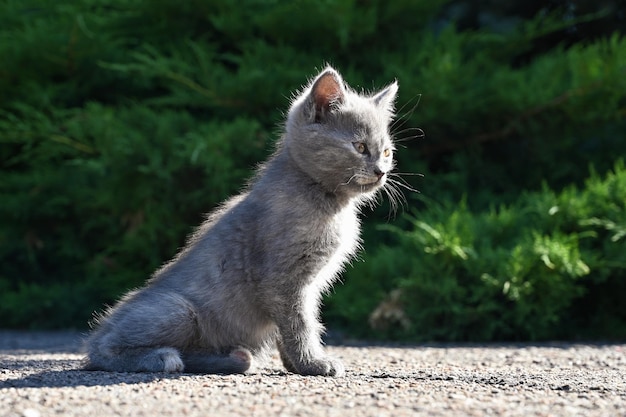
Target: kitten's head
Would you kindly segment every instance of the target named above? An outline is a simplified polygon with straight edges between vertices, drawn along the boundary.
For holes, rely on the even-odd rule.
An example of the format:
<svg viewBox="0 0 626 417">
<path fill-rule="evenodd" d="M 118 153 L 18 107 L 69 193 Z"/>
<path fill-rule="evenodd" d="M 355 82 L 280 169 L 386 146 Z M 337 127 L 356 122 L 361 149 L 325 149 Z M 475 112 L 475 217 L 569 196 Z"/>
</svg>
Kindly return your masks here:
<svg viewBox="0 0 626 417">
<path fill-rule="evenodd" d="M 374 195 L 376 190 L 385 185 L 388 174 L 394 166 L 393 155 L 394 148 L 389 131 L 389 126 L 393 116 L 393 106 L 398 87 L 396 81 L 375 94 L 369 95 L 358 94 L 347 86 L 338 72 L 328 66 L 294 100 L 287 118 L 284 146 L 300 169 L 310 176 L 313 181 L 324 186 L 327 192 L 364 199 Z"/>
</svg>

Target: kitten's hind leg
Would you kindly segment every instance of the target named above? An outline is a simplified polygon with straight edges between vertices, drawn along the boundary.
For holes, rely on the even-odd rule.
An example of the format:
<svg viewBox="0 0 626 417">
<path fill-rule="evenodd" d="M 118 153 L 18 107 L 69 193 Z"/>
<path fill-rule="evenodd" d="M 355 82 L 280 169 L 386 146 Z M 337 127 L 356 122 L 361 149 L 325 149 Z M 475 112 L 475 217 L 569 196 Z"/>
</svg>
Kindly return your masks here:
<svg viewBox="0 0 626 417">
<path fill-rule="evenodd" d="M 126 372 L 182 372 L 185 368 L 179 351 L 196 342 L 197 334 L 197 315 L 194 305 L 181 295 L 173 292 L 163 292 L 151 290 L 145 290 L 129 294 L 125 299 L 99 319 L 97 326 L 85 342 L 87 357 L 86 369 Z"/>
<path fill-rule="evenodd" d="M 195 373 L 228 374 L 244 373 L 251 367 L 252 361 L 252 356 L 249 350 L 239 347 L 234 349 L 227 355 L 222 355 L 196 352 L 190 353 L 183 353 L 182 358 L 186 372 Z"/>
</svg>

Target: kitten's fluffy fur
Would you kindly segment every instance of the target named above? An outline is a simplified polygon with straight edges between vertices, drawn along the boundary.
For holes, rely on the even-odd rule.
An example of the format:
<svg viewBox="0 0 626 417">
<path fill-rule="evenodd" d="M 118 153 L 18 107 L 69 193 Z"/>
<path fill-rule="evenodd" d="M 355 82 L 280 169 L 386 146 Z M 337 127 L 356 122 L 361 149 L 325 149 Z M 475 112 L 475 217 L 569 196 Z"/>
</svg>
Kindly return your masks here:
<svg viewBox="0 0 626 417">
<path fill-rule="evenodd" d="M 318 319 L 321 292 L 330 287 L 342 267 L 354 254 L 359 244 L 358 208 L 363 202 L 370 201 L 384 184 L 393 165 L 393 146 L 388 131 L 397 89 L 395 82 L 376 94 L 367 97 L 350 89 L 334 69 L 327 67 L 293 100 L 282 137 L 273 156 L 263 165 L 249 187 L 241 194 L 230 199 L 208 217 L 177 256 L 157 271 L 143 288 L 129 293 L 99 319 L 86 344 L 87 354 L 86 369 L 118 371 L 240 373 L 249 369 L 253 358 L 277 345 L 284 366 L 290 371 L 305 375 L 341 375 L 344 371 L 343 363 L 325 353 L 320 338 L 322 327 Z"/>
</svg>

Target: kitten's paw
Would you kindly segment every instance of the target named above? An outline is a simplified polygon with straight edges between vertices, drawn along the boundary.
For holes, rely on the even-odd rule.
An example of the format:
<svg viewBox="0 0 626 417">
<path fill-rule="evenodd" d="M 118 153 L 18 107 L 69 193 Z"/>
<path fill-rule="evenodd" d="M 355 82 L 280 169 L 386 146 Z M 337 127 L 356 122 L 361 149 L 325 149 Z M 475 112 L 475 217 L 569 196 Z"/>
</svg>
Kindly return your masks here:
<svg viewBox="0 0 626 417">
<path fill-rule="evenodd" d="M 345 374 L 345 367 L 341 361 L 332 357 L 325 357 L 321 358 L 315 358 L 296 366 L 298 373 L 302 375 L 318 376 L 329 376 L 340 377 Z"/>
<path fill-rule="evenodd" d="M 157 369 L 157 371 L 170 372 L 182 372 L 184 369 L 184 364 L 181 358 L 179 353 L 176 349 L 170 348 L 161 348 L 156 351 L 157 356 L 162 362 L 162 369 Z"/>
<path fill-rule="evenodd" d="M 248 370 L 252 363 L 252 356 L 251 352 L 247 349 L 242 347 L 238 347 L 230 352 L 229 357 L 236 360 L 241 363 L 242 367 L 242 371 Z"/>
</svg>

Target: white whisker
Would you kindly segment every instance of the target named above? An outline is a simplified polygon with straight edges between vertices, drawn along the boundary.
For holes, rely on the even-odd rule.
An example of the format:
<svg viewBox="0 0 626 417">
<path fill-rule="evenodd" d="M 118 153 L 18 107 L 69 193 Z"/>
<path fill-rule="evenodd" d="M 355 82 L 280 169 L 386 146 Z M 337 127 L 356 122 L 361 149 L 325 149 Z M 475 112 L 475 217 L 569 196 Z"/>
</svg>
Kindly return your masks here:
<svg viewBox="0 0 626 417">
<path fill-rule="evenodd" d="M 407 173 L 395 172 L 390 174 L 396 176 L 406 175 L 411 176 L 415 176 L 424 177 L 424 174 L 420 173 Z"/>
<path fill-rule="evenodd" d="M 410 128 L 406 128 L 401 131 L 395 132 L 393 133 L 394 139 L 394 143 L 405 142 L 411 140 L 424 138 L 425 136 L 423 129 L 416 127 L 412 127 Z M 399 136 L 410 132 L 414 132 L 402 137 Z"/>
<path fill-rule="evenodd" d="M 412 192 L 416 192 L 419 193 L 419 191 L 414 188 L 405 180 L 397 174 L 392 174 L 394 178 L 389 178 L 388 181 L 397 186 L 405 189 Z"/>
<path fill-rule="evenodd" d="M 421 94 L 416 94 L 401 107 L 396 113 L 398 114 L 408 105 L 415 99 L 417 99 L 414 105 L 405 113 L 397 117 L 391 125 L 389 129 L 393 132 L 397 127 L 403 126 L 413 113 L 419 104 L 421 98 Z"/>
<path fill-rule="evenodd" d="M 350 184 L 352 180 L 356 178 L 357 176 L 356 172 L 355 174 L 352 175 L 346 182 L 338 184 L 336 188 L 335 188 L 333 192 L 337 192 L 338 188 L 342 186 L 346 186 Z"/>
</svg>

